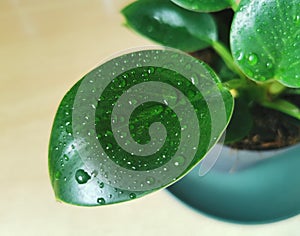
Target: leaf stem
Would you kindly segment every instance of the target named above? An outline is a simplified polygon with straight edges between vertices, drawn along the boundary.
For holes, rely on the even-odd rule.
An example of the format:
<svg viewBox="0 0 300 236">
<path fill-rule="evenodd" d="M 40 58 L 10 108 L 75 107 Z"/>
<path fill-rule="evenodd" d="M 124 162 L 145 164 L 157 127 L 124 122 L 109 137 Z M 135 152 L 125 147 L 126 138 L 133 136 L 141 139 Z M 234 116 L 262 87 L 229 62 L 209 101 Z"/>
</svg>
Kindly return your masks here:
<svg viewBox="0 0 300 236">
<path fill-rule="evenodd" d="M 235 13 L 237 10 L 239 5 L 236 0 L 232 0 L 231 3 L 231 7 Z"/>
<path fill-rule="evenodd" d="M 286 90 L 286 86 L 285 86 L 279 82 L 277 81 L 271 81 L 269 84 L 269 86 L 267 82 L 266 84 L 268 87 L 268 92 L 271 96 L 276 97 L 283 93 Z"/>
<path fill-rule="evenodd" d="M 245 76 L 234 62 L 234 61 L 231 54 L 227 48 L 220 42 L 216 41 L 213 41 L 212 44 L 213 49 L 217 52 L 224 61 L 228 68 L 237 74 L 242 78 L 244 79 L 246 78 Z"/>
<path fill-rule="evenodd" d="M 282 99 L 277 99 L 274 101 L 266 101 L 268 100 L 261 101 L 261 105 L 262 105 L 269 108 L 280 111 L 297 119 L 300 120 L 300 108 L 286 100 Z"/>
<path fill-rule="evenodd" d="M 288 89 L 285 93 L 287 94 L 296 95 L 300 95 L 300 89 Z"/>
</svg>

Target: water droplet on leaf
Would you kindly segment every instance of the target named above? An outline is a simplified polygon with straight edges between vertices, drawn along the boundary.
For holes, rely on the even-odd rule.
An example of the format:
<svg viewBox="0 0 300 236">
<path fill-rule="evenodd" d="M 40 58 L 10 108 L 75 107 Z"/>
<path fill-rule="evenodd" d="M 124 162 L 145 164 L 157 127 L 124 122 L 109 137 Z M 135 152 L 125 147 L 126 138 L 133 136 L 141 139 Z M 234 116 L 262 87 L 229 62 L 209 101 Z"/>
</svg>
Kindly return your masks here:
<svg viewBox="0 0 300 236">
<path fill-rule="evenodd" d="M 182 156 L 178 156 L 174 157 L 174 162 L 175 166 L 183 165 L 185 161 L 184 157 Z"/>
<path fill-rule="evenodd" d="M 271 67 L 272 69 L 273 65 L 271 62 L 267 62 L 266 65 L 266 67 L 270 69 Z"/>
<path fill-rule="evenodd" d="M 147 31 L 150 33 L 152 33 L 154 28 L 152 27 L 154 26 L 150 25 L 147 27 Z"/>
<path fill-rule="evenodd" d="M 146 183 L 150 185 L 154 183 L 155 181 L 156 180 L 152 177 L 148 177 L 147 179 L 146 177 Z"/>
<path fill-rule="evenodd" d="M 98 198 L 97 201 L 98 204 L 103 205 L 106 203 L 105 199 L 103 198 Z"/>
<path fill-rule="evenodd" d="M 244 58 L 244 53 L 243 52 L 239 52 L 238 55 L 237 60 L 240 61 Z"/>
<path fill-rule="evenodd" d="M 95 178 L 98 174 L 98 173 L 95 169 L 91 174 L 91 176 Z"/>
<path fill-rule="evenodd" d="M 58 170 L 55 174 L 55 179 L 58 180 L 59 180 L 61 176 L 61 172 L 59 171 Z"/>
<path fill-rule="evenodd" d="M 81 169 L 80 169 L 76 171 L 75 176 L 76 181 L 80 184 L 84 184 L 88 182 L 91 177 L 87 172 Z"/>
<path fill-rule="evenodd" d="M 65 161 L 68 161 L 69 159 L 69 158 L 65 153 L 64 156 L 63 156 Z"/>
<path fill-rule="evenodd" d="M 126 86 L 126 82 L 125 79 L 120 79 L 119 82 L 119 86 L 117 87 L 122 88 Z"/>
<path fill-rule="evenodd" d="M 136 194 L 134 193 L 130 193 L 129 195 L 130 199 L 135 199 L 136 198 Z"/>
<path fill-rule="evenodd" d="M 252 53 L 250 53 L 248 57 L 248 63 L 251 65 L 256 65 L 258 62 L 258 56 L 256 54 Z"/>
<path fill-rule="evenodd" d="M 153 74 L 155 71 L 154 67 L 149 67 L 147 72 L 149 73 L 147 74 Z"/>
<path fill-rule="evenodd" d="M 108 149 L 112 149 L 113 146 L 111 145 L 113 144 L 107 143 L 106 146 L 107 151 Z"/>
<path fill-rule="evenodd" d="M 186 70 L 190 70 L 192 68 L 191 64 L 186 64 L 185 68 Z"/>
</svg>

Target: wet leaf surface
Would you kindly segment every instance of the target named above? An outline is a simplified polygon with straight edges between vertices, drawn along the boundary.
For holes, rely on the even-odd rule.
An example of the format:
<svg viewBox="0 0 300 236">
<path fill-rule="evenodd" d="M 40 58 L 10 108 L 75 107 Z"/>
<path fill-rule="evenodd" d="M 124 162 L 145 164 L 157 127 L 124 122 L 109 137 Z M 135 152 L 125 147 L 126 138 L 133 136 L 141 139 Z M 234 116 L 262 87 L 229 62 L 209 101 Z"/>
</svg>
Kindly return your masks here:
<svg viewBox="0 0 300 236">
<path fill-rule="evenodd" d="M 294 0 L 289 1 L 281 0 L 242 0 L 239 9 L 234 18 L 231 30 L 231 46 L 234 58 L 237 63 L 247 76 L 257 81 L 265 81 L 274 79 L 279 81 L 283 84 L 290 87 L 300 87 L 300 5 L 300 0 Z"/>
</svg>

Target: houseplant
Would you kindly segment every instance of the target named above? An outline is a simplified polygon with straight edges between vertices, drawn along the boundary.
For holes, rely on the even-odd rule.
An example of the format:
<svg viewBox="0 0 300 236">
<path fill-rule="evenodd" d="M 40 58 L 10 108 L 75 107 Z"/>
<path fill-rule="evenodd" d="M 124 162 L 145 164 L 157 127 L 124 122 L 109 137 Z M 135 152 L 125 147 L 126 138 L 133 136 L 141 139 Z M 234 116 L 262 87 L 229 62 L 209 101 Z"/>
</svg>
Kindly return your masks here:
<svg viewBox="0 0 300 236">
<path fill-rule="evenodd" d="M 290 2 L 265 0 L 244 1 L 240 3 L 233 1 L 138 0 L 123 10 L 128 26 L 148 37 L 164 45 L 182 50 L 204 59 L 216 72 L 219 77 L 206 65 L 196 59 L 176 51 L 151 49 L 127 54 L 111 60 L 92 71 L 80 81 L 67 93 L 59 107 L 53 126 L 49 150 L 49 170 L 51 179 L 57 198 L 66 202 L 79 205 L 105 205 L 130 200 L 168 186 L 179 179 L 195 166 L 216 143 L 227 126 L 225 142 L 235 148 L 270 149 L 296 144 L 299 140 L 299 125 L 300 115 L 299 106 L 300 82 L 299 73 L 300 2 L 296 0 Z M 143 106 L 127 114 L 131 107 L 127 107 L 119 113 L 114 113 L 114 107 L 122 96 L 124 90 L 138 84 L 139 77 L 150 86 L 152 79 L 158 82 L 167 82 L 179 90 L 188 98 L 196 112 L 195 118 L 188 112 L 184 120 L 198 120 L 201 136 L 201 142 L 196 138 L 185 142 L 194 132 L 184 133 L 183 124 L 174 120 L 177 106 L 188 107 L 186 101 L 178 95 L 177 90 L 173 90 L 161 101 L 157 97 L 165 94 L 168 88 L 153 87 L 150 100 Z M 158 152 L 147 160 L 137 159 L 139 149 L 124 152 L 118 147 L 119 141 L 114 135 L 123 128 L 121 119 L 130 124 L 128 130 L 119 133 L 120 138 L 134 134 L 130 140 L 145 145 L 159 132 L 166 139 L 165 152 Z M 274 116 L 280 120 L 274 125 L 276 136 L 260 126 L 262 120 L 273 120 Z M 150 126 L 157 121 L 157 117 L 173 119 L 163 123 L 168 131 L 167 135 L 160 126 Z M 183 141 L 183 149 L 196 149 L 184 155 L 172 156 Z M 163 166 L 169 162 L 175 164 L 177 172 L 172 175 Z M 171 189 L 174 193 L 187 190 L 183 187 L 176 188 L 176 184 Z M 236 12 L 228 10 L 217 13 L 198 13 L 223 10 L 230 7 Z M 126 99 L 131 103 L 143 103 L 130 96 Z M 300 164 L 294 155 L 290 163 Z M 95 85 L 97 77 L 104 85 Z M 181 127 L 181 134 L 173 130 Z M 299 174 L 293 178 L 299 183 Z M 124 169 L 115 169 L 115 164 L 120 166 Z M 104 83 L 106 77 L 114 78 Z M 264 118 L 271 111 L 271 118 Z M 199 52 L 195 52 L 206 48 L 214 48 Z M 114 123 L 120 124 L 114 131 Z M 125 71 L 123 65 L 130 64 Z M 263 167 L 259 172 L 268 171 Z M 205 84 L 204 89 L 197 84 Z M 136 176 L 132 177 L 137 171 L 141 171 Z M 235 102 L 233 115 L 233 97 Z M 99 159 L 106 153 L 105 159 Z M 102 147 L 101 152 L 99 148 L 99 141 Z M 229 43 L 232 51 L 228 51 Z M 282 130 L 288 130 L 286 135 Z M 195 137 L 200 135 L 197 131 Z M 197 87 L 199 92 L 192 87 Z M 219 30 L 219 41 L 217 36 Z M 287 216 L 282 215 L 275 218 Z"/>
</svg>

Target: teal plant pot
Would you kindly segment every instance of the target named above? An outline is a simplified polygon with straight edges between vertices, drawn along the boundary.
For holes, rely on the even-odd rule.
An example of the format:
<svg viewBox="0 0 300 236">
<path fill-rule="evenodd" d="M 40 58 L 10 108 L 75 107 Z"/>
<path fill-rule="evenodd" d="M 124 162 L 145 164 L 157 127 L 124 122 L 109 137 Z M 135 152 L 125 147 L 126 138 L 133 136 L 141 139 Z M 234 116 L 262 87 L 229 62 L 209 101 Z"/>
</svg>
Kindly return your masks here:
<svg viewBox="0 0 300 236">
<path fill-rule="evenodd" d="M 294 216 L 300 213 L 300 144 L 288 148 L 284 148 L 277 151 L 241 151 L 233 150 L 227 147 L 223 147 L 219 157 L 211 170 L 205 176 L 199 176 L 199 171 L 201 163 L 192 170 L 187 176 L 167 189 L 179 199 L 198 211 L 224 220 L 242 223 L 265 223 L 272 222 Z"/>
</svg>

